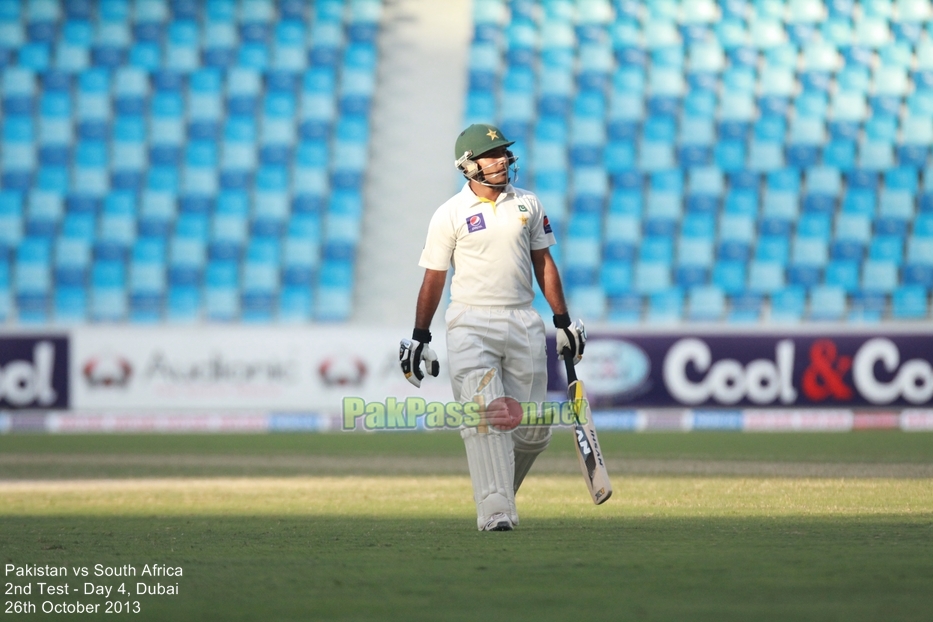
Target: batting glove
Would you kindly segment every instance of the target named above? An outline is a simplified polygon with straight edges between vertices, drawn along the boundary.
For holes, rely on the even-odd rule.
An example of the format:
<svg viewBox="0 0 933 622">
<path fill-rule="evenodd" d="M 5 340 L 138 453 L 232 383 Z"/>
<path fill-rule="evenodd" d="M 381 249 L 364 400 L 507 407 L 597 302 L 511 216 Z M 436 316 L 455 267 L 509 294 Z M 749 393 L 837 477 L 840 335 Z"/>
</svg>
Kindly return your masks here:
<svg viewBox="0 0 933 622">
<path fill-rule="evenodd" d="M 569 355 L 573 361 L 574 366 L 581 361 L 584 350 L 586 341 L 586 332 L 582 320 L 576 320 L 571 322 L 569 314 L 553 315 L 554 324 L 557 329 L 556 342 L 559 358 L 564 359 L 564 352 L 569 350 Z"/>
<path fill-rule="evenodd" d="M 421 380 L 425 377 L 421 367 L 422 358 L 425 362 L 425 371 L 436 378 L 439 373 L 439 364 L 436 353 L 427 345 L 431 340 L 431 333 L 424 329 L 414 329 L 412 340 L 404 339 L 400 342 L 399 356 L 400 366 L 407 380 L 415 386 L 420 388 Z"/>
</svg>

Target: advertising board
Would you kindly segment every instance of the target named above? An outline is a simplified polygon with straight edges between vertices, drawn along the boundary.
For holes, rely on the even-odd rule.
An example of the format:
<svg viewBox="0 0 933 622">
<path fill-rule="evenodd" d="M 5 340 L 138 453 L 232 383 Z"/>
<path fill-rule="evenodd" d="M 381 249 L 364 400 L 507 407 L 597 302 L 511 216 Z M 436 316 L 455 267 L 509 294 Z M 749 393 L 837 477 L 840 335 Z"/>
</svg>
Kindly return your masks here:
<svg viewBox="0 0 933 622">
<path fill-rule="evenodd" d="M 881 331 L 863 334 L 855 332 L 797 333 L 721 333 L 624 335 L 609 333 L 591 334 L 578 374 L 586 383 L 593 408 L 625 407 L 630 408 L 747 408 L 812 409 L 918 407 L 929 405 L 933 396 L 933 334 Z M 550 360 L 549 391 L 560 391 L 564 381 L 560 365 Z"/>
</svg>

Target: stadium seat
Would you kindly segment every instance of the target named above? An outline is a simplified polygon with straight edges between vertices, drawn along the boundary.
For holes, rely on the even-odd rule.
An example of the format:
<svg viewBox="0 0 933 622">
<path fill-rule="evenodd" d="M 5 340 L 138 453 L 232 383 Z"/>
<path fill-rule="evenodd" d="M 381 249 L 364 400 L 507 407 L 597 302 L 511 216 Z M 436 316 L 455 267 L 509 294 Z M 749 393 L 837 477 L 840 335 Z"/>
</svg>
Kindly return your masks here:
<svg viewBox="0 0 933 622">
<path fill-rule="evenodd" d="M 648 306 L 646 314 L 646 320 L 651 323 L 658 324 L 672 324 L 680 322 L 683 316 L 683 292 L 677 288 L 667 288 L 656 291 L 648 296 Z"/>
<path fill-rule="evenodd" d="M 892 306 L 891 311 L 891 315 L 893 319 L 898 319 L 919 320 L 928 318 L 928 288 L 921 285 L 912 284 L 910 285 L 903 285 L 895 289 L 891 297 Z"/>
<path fill-rule="evenodd" d="M 861 289 L 864 291 L 871 292 L 878 292 L 889 294 L 897 287 L 899 279 L 898 263 L 890 260 L 874 259 L 869 258 L 863 262 Z"/>
<path fill-rule="evenodd" d="M 770 312 L 769 317 L 771 321 L 779 323 L 797 323 L 802 319 L 806 305 L 806 292 L 802 287 L 796 286 L 791 286 L 774 292 L 770 297 Z"/>
<path fill-rule="evenodd" d="M 839 286 L 824 285 L 815 287 L 811 290 L 810 297 L 810 305 L 809 318 L 813 320 L 830 320 L 837 321 L 843 319 L 846 313 L 846 292 Z"/>
<path fill-rule="evenodd" d="M 352 305 L 353 266 L 350 262 L 334 260 L 322 262 L 316 292 L 314 317 L 321 321 L 343 321 L 349 318 Z"/>
<path fill-rule="evenodd" d="M 847 320 L 855 322 L 872 323 L 879 322 L 884 314 L 887 307 L 887 296 L 874 292 L 864 292 L 860 291 L 853 294 L 850 298 L 849 310 Z"/>
<path fill-rule="evenodd" d="M 703 285 L 694 287 L 689 290 L 686 318 L 690 320 L 697 321 L 718 321 L 724 316 L 726 305 L 726 299 L 723 291 L 715 285 Z"/>
<path fill-rule="evenodd" d="M 656 292 L 667 289 L 671 286 L 671 275 L 670 262 L 661 260 L 644 259 L 636 262 L 634 268 L 634 290 L 639 293 L 646 294 L 656 293 Z"/>
</svg>

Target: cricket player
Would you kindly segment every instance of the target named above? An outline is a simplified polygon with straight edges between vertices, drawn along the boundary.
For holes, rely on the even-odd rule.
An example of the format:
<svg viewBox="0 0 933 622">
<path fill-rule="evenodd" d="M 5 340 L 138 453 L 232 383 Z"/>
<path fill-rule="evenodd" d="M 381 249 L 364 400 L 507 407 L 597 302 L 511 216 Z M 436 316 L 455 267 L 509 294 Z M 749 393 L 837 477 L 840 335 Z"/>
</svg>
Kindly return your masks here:
<svg viewBox="0 0 933 622">
<path fill-rule="evenodd" d="M 575 364 L 580 360 L 586 343 L 583 322 L 570 320 L 557 267 L 548 249 L 556 240 L 537 195 L 511 185 L 516 158 L 508 148 L 513 145 L 496 126 L 475 123 L 462 132 L 455 141 L 455 164 L 467 180 L 460 191 L 437 209 L 431 220 L 419 265 L 426 270 L 417 302 L 413 339 L 401 341 L 400 364 L 407 379 L 418 388 L 425 373 L 437 376 L 440 367 L 431 346 L 430 326 L 444 289 L 448 270 L 454 268 L 450 291 L 451 301 L 445 316 L 450 376 L 454 399 L 486 406 L 503 397 L 539 405 L 546 399 L 547 379 L 544 323 L 532 306 L 534 276 L 553 312 L 558 354 L 567 348 Z M 477 528 L 482 531 L 511 531 L 519 522 L 514 496 L 537 456 L 547 448 L 552 433 L 548 424 L 511 426 L 491 416 L 492 425 L 464 426 L 460 431 L 466 450 L 477 512 Z"/>
</svg>

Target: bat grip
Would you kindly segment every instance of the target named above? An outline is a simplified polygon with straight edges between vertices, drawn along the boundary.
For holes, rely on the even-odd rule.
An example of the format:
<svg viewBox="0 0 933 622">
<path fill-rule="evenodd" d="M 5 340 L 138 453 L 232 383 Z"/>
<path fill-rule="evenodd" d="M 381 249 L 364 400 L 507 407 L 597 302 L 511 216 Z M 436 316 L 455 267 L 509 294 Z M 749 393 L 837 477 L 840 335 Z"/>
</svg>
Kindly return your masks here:
<svg viewBox="0 0 933 622">
<path fill-rule="evenodd" d="M 570 349 L 565 347 L 562 351 L 563 359 L 565 366 L 568 383 L 569 384 L 578 380 L 575 372 L 575 367 L 570 353 Z"/>
</svg>

